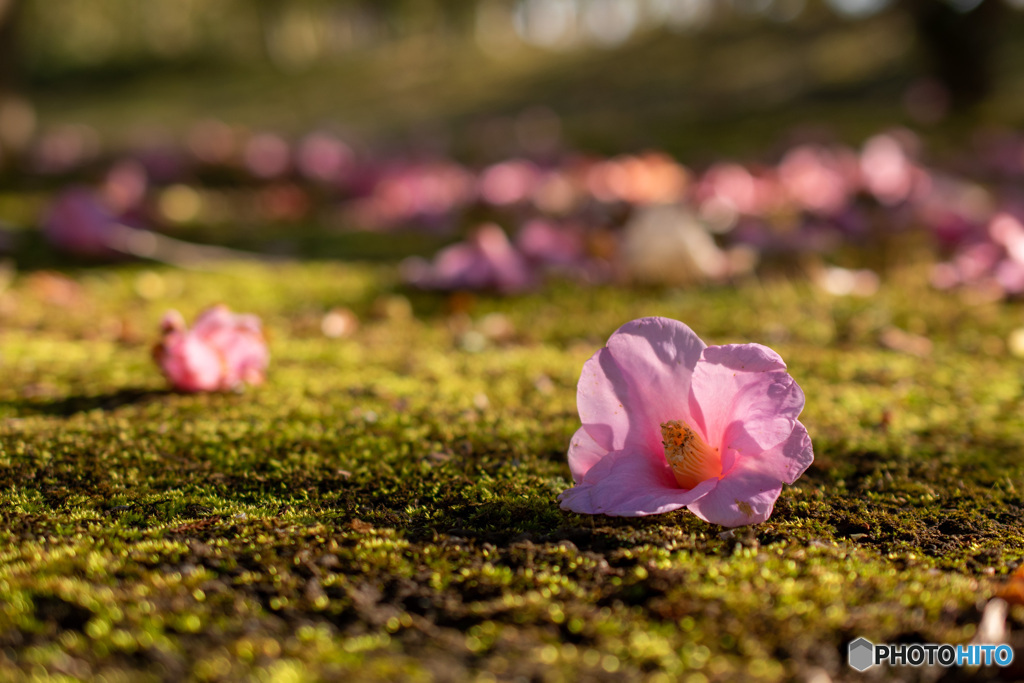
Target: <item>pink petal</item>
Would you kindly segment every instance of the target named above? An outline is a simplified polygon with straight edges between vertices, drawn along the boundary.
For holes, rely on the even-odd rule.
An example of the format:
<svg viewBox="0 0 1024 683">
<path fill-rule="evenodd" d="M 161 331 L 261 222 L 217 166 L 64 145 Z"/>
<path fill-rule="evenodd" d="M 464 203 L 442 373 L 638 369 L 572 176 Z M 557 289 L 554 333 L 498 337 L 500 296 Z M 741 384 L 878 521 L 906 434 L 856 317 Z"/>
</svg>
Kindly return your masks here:
<svg viewBox="0 0 1024 683">
<path fill-rule="evenodd" d="M 222 304 L 217 304 L 206 309 L 198 315 L 193 325 L 193 331 L 198 334 L 203 335 L 212 334 L 229 327 L 233 325 L 233 315 L 228 307 Z"/>
<path fill-rule="evenodd" d="M 219 341 L 221 345 L 217 347 L 224 361 L 225 366 L 225 374 L 224 383 L 228 389 L 244 382 L 252 384 L 262 383 L 264 370 L 269 361 L 269 354 L 261 333 L 253 332 L 247 327 L 239 327 Z"/>
<path fill-rule="evenodd" d="M 490 276 L 493 282 L 487 283 L 503 293 L 515 293 L 527 289 L 532 283 L 532 277 L 524 259 L 509 241 L 504 231 L 496 225 L 488 224 L 481 227 L 471 238 L 473 244 L 477 247 L 482 258 L 490 267 Z"/>
<path fill-rule="evenodd" d="M 781 444 L 791 435 L 804 404 L 803 392 L 786 371 L 785 363 L 774 351 L 758 344 L 707 347 L 694 371 L 690 399 L 691 411 L 697 426 L 702 427 L 708 444 L 720 447 L 723 459 L 723 471 L 729 471 L 737 457 L 755 456 Z"/>
<path fill-rule="evenodd" d="M 252 314 L 234 314 L 234 323 L 237 330 L 251 333 L 256 335 L 262 337 L 262 324 L 259 316 Z"/>
<path fill-rule="evenodd" d="M 630 413 L 623 407 L 630 402 L 629 382 L 606 347 L 597 352 L 584 364 L 577 390 L 577 404 L 583 428 L 598 445 L 607 451 L 618 451 L 625 447 L 631 428 Z"/>
<path fill-rule="evenodd" d="M 607 450 L 601 447 L 587 432 L 585 428 L 580 427 L 571 439 L 568 455 L 569 466 L 575 483 L 579 484 L 590 469 L 600 460 L 609 454 Z"/>
<path fill-rule="evenodd" d="M 180 312 L 172 309 L 167 311 L 161 319 L 160 326 L 161 332 L 165 334 L 175 331 L 181 332 L 185 330 L 187 326 L 183 317 Z"/>
<path fill-rule="evenodd" d="M 754 470 L 773 477 L 782 483 L 791 484 L 802 475 L 813 462 L 813 450 L 810 438 L 804 425 L 797 421 L 792 433 L 787 440 L 773 448 L 758 454 L 750 454 L 740 459 L 744 468 Z"/>
<path fill-rule="evenodd" d="M 698 500 L 688 505 L 688 509 L 696 515 L 707 522 L 729 527 L 761 523 L 768 518 L 781 491 L 781 484 L 777 477 L 757 471 L 752 467 L 739 466 L 718 481 L 711 480 L 716 486 L 709 492 Z"/>
<path fill-rule="evenodd" d="M 213 349 L 191 334 L 181 335 L 172 332 L 171 339 L 165 340 L 164 353 L 160 363 L 164 373 L 176 390 L 193 392 L 198 391 L 212 391 L 220 389 L 223 368 L 219 354 Z"/>
<path fill-rule="evenodd" d="M 584 253 L 584 242 L 580 233 L 569 228 L 559 227 L 545 220 L 535 219 L 526 223 L 516 236 L 516 246 L 524 256 L 541 263 L 555 265 L 570 265 L 580 260 Z"/>
<path fill-rule="evenodd" d="M 618 451 L 599 460 L 587 473 L 578 485 L 561 493 L 559 499 L 562 509 L 584 514 L 603 514 L 615 516 L 640 516 L 663 513 L 678 509 L 697 501 L 717 484 L 717 480 L 707 480 L 691 490 L 680 489 L 670 469 L 664 459 L 660 463 L 634 451 Z"/>
<path fill-rule="evenodd" d="M 477 289 L 486 287 L 489 283 L 490 275 L 490 269 L 489 265 L 475 246 L 463 243 L 459 243 L 448 247 L 439 252 L 436 257 L 430 278 L 430 286 L 445 289 L 455 289 L 462 288 Z"/>
<path fill-rule="evenodd" d="M 633 321 L 624 325 L 611 336 L 605 349 L 600 350 L 585 364 L 578 387 L 577 402 L 583 426 L 598 445 L 610 451 L 622 450 L 627 444 L 638 448 L 654 459 L 663 462 L 660 424 L 673 419 L 691 421 L 687 399 L 693 370 L 705 345 L 689 327 L 680 322 L 664 318 L 651 317 Z"/>
</svg>

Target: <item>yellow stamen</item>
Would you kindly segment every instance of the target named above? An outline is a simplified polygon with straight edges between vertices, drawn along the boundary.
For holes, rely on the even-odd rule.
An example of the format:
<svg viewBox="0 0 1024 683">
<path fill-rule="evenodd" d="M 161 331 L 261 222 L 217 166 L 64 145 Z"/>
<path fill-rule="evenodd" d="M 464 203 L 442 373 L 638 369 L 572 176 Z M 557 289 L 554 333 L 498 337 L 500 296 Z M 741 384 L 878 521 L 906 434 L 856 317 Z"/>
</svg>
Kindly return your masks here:
<svg viewBox="0 0 1024 683">
<path fill-rule="evenodd" d="M 684 422 L 672 420 L 661 425 L 666 458 L 672 469 L 678 484 L 685 489 L 691 489 L 707 479 L 720 477 L 722 473 L 721 455 L 718 448 L 709 447 L 698 434 Z"/>
</svg>

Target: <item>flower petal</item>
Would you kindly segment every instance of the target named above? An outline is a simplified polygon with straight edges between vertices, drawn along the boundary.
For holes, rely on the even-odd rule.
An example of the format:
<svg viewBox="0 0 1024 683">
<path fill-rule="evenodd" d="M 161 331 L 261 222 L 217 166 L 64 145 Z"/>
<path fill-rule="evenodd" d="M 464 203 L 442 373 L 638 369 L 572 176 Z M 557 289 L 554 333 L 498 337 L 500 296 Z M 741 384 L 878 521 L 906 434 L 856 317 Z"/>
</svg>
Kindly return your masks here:
<svg viewBox="0 0 1024 683">
<path fill-rule="evenodd" d="M 717 486 L 703 498 L 688 506 L 689 510 L 706 521 L 726 526 L 736 526 L 761 523 L 770 516 L 774 503 L 780 494 L 782 483 L 792 484 L 814 460 L 810 437 L 801 422 L 796 422 L 792 434 L 784 442 L 769 450 L 754 456 L 740 458 L 732 469 L 719 481 Z"/>
<path fill-rule="evenodd" d="M 223 304 L 217 304 L 204 310 L 197 316 L 192 328 L 195 333 L 201 336 L 205 336 L 214 334 L 223 329 L 232 327 L 234 317 L 229 308 Z"/>
<path fill-rule="evenodd" d="M 575 483 L 580 483 L 589 470 L 600 460 L 609 454 L 607 450 L 601 447 L 587 432 L 585 428 L 580 427 L 571 439 L 568 455 L 569 466 Z"/>
<path fill-rule="evenodd" d="M 759 472 L 751 467 L 740 465 L 726 476 L 717 481 L 713 489 L 698 500 L 688 505 L 688 509 L 696 515 L 707 522 L 729 527 L 761 523 L 770 517 L 774 504 L 781 492 L 781 484 L 775 476 Z"/>
<path fill-rule="evenodd" d="M 692 373 L 705 346 L 693 331 L 683 323 L 665 318 L 651 317 L 636 320 L 624 325 L 611 335 L 606 348 L 599 351 L 585 364 L 578 388 L 577 403 L 583 425 L 598 444 L 610 451 L 621 450 L 628 445 L 638 447 L 658 461 L 663 457 L 660 423 L 675 419 L 689 420 L 688 397 Z"/>
<path fill-rule="evenodd" d="M 559 498 L 562 509 L 587 514 L 603 514 L 617 516 L 640 516 L 663 513 L 681 508 L 699 499 L 715 486 L 718 480 L 709 480 L 690 490 L 680 489 L 666 462 L 659 462 L 632 451 L 617 451 L 599 460 L 587 473 L 578 485 L 561 493 Z"/>
<path fill-rule="evenodd" d="M 803 392 L 786 370 L 785 364 L 775 351 L 758 344 L 707 347 L 694 371 L 690 397 L 690 408 L 697 425 L 703 428 L 707 442 L 722 448 L 723 470 L 728 472 L 737 458 L 756 456 L 781 444 L 790 437 L 804 404 Z"/>
<path fill-rule="evenodd" d="M 744 466 L 776 478 L 783 483 L 791 484 L 804 473 L 812 463 L 814 458 L 811 440 L 804 425 L 797 420 L 792 433 L 788 439 L 775 447 L 756 455 L 749 455 L 742 458 Z"/>
<path fill-rule="evenodd" d="M 183 391 L 213 391 L 220 388 L 222 377 L 222 361 L 216 351 L 192 335 L 185 335 L 178 333 L 172 333 L 170 341 L 165 343 L 161 356 L 161 366 L 165 375 L 176 389 Z"/>
<path fill-rule="evenodd" d="M 600 447 L 608 451 L 619 451 L 626 445 L 630 430 L 630 416 L 624 407 L 630 401 L 628 381 L 606 347 L 597 352 L 584 364 L 577 389 L 577 405 L 583 428 Z"/>
</svg>

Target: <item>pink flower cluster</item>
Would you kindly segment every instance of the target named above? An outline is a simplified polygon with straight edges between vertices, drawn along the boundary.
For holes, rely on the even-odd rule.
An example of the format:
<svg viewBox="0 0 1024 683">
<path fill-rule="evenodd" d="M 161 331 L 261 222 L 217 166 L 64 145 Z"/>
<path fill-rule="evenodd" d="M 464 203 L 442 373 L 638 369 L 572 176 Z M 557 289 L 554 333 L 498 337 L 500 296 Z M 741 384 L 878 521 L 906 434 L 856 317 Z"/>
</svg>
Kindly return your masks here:
<svg viewBox="0 0 1024 683">
<path fill-rule="evenodd" d="M 1002 295 L 1017 296 L 1024 294 L 1024 225 L 1018 217 L 1010 213 L 998 213 L 988 222 L 986 231 L 956 251 L 951 259 L 935 265 L 932 269 L 932 283 L 936 288 L 945 290 L 955 287 L 967 287 L 988 292 L 997 297 Z"/>
<path fill-rule="evenodd" d="M 572 439 L 567 458 L 575 486 L 560 494 L 561 507 L 579 513 L 638 517 L 686 508 L 705 521 L 730 527 L 760 523 L 768 518 L 784 484 L 791 484 L 813 463 L 813 450 L 807 431 L 797 419 L 804 406 L 804 396 L 776 352 L 758 344 L 706 346 L 689 327 L 677 321 L 663 318 L 643 318 L 623 325 L 584 366 L 578 386 L 577 403 L 582 425 Z"/>
<path fill-rule="evenodd" d="M 476 290 L 488 289 L 507 294 L 521 292 L 533 286 L 535 281 L 524 257 L 509 241 L 503 230 L 495 224 L 486 224 L 475 231 L 467 241 L 448 247 L 437 254 L 432 264 L 414 256 L 402 264 L 403 274 L 408 282 L 425 289 L 457 290 L 461 289 Z"/>
<path fill-rule="evenodd" d="M 669 276 L 674 284 L 707 281 L 725 281 L 751 270 L 762 253 L 825 252 L 843 243 L 862 244 L 894 231 L 918 227 L 930 232 L 939 246 L 958 245 L 975 238 L 992 215 L 993 197 L 957 176 L 938 173 L 919 162 L 919 141 L 905 130 L 870 137 L 860 151 L 837 145 L 802 144 L 789 149 L 776 166 L 720 162 L 698 175 L 667 157 L 656 153 L 599 160 L 575 157 L 548 168 L 518 158 L 482 169 L 476 191 L 463 194 L 463 202 L 477 201 L 500 213 L 511 226 L 519 226 L 513 241 L 502 240 L 501 259 L 485 257 L 478 236 L 494 231 L 488 227 L 440 253 L 430 269 L 422 259 L 405 272 L 414 286 L 438 289 L 489 289 L 505 293 L 519 292 L 542 280 L 543 270 L 533 269 L 533 277 L 502 277 L 499 272 L 520 273 L 531 244 L 542 245 L 540 261 L 571 266 L 559 271 L 587 282 L 610 277 L 650 282 Z M 665 261 L 688 265 L 686 274 L 658 266 Z M 486 277 L 471 275 L 481 270 L 492 274 Z M 701 263 L 721 266 L 700 268 Z"/>
<path fill-rule="evenodd" d="M 176 311 L 168 311 L 161 324 L 162 338 L 153 351 L 154 358 L 165 376 L 176 390 L 186 392 L 201 392 L 234 390 L 246 384 L 257 385 L 264 381 L 270 353 L 263 335 L 259 318 L 253 315 L 233 314 L 226 306 L 218 305 L 205 310 L 198 316 L 192 328 L 188 329 L 182 316 Z"/>
<path fill-rule="evenodd" d="M 1021 295 L 1024 291 L 1024 222 L 1010 213 L 999 213 L 990 220 L 985 233 L 958 249 L 951 260 L 937 264 L 932 270 L 932 284 L 939 289 L 948 289 L 958 286 L 965 286 L 1010 295 Z"/>
<path fill-rule="evenodd" d="M 806 142 L 790 146 L 774 163 L 741 163 L 723 160 L 697 171 L 656 150 L 604 158 L 565 151 L 555 141 L 541 157 L 515 156 L 474 167 L 437 155 L 373 155 L 324 130 L 294 140 L 208 121 L 196 125 L 182 147 L 159 140 L 126 156 L 108 159 L 108 172 L 98 188 L 74 187 L 57 195 L 42 221 L 44 233 L 57 248 L 93 257 L 123 254 L 166 260 L 161 254 L 177 254 L 162 230 L 181 222 L 217 222 L 226 213 L 249 223 L 307 220 L 314 215 L 325 223 L 365 230 L 424 230 L 441 237 L 462 233 L 468 238 L 439 253 L 434 263 L 411 261 L 405 271 L 411 284 L 430 289 L 485 289 L 509 294 L 533 288 L 553 273 L 588 283 L 611 279 L 657 283 L 674 269 L 648 266 L 665 262 L 713 264 L 672 278 L 669 284 L 728 281 L 749 272 L 761 259 L 809 252 L 826 253 L 844 244 L 864 247 L 898 230 L 925 230 L 947 261 L 936 268 L 936 286 L 987 287 L 1000 296 L 1021 294 L 1012 251 L 993 227 L 999 214 L 1019 215 L 1015 186 L 1024 176 L 1024 136 L 1003 132 L 979 134 L 970 154 L 944 171 L 924 163 L 921 142 L 907 130 L 890 130 L 867 139 L 861 147 Z M 44 134 L 29 149 L 26 168 L 77 179 L 103 159 L 96 135 L 79 126 Z M 232 188 L 198 186 L 209 178 L 232 180 Z M 653 231 L 664 237 L 651 247 L 635 248 Z M 156 232 L 142 234 L 127 226 L 146 226 Z M 499 224 L 510 237 L 502 239 L 492 227 Z"/>
<path fill-rule="evenodd" d="M 585 271 L 596 276 L 601 266 L 587 255 L 584 233 L 569 226 L 561 226 L 541 218 L 527 222 L 519 231 L 513 244 L 498 225 L 491 223 L 480 226 L 464 241 L 440 250 L 431 263 L 419 257 L 411 257 L 402 263 L 402 274 L 408 283 L 423 289 L 449 290 L 489 290 L 504 294 L 521 293 L 537 286 L 545 273 L 555 271 L 579 274 Z"/>
</svg>

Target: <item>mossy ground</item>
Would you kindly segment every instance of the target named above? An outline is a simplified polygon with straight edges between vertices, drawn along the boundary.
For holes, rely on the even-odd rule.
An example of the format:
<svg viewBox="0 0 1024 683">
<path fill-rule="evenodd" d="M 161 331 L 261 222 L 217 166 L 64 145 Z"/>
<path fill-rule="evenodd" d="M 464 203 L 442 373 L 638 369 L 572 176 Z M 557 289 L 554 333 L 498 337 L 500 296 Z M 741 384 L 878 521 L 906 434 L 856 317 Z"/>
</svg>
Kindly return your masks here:
<svg viewBox="0 0 1024 683">
<path fill-rule="evenodd" d="M 845 663 L 845 643 L 860 635 L 879 641 L 965 642 L 972 637 L 983 603 L 1024 555 L 1024 404 L 1024 362 L 1008 353 L 1006 339 L 1024 320 L 1017 304 L 981 303 L 929 290 L 922 267 L 896 269 L 872 299 L 833 298 L 801 280 L 748 281 L 732 289 L 637 290 L 559 285 L 525 298 L 458 298 L 403 291 L 390 265 L 298 264 L 232 266 L 213 274 L 134 266 L 20 275 L 0 300 L 0 679 L 217 680 L 705 680 L 860 679 Z M 571 483 L 564 452 L 576 426 L 575 385 L 582 364 L 619 324 L 647 314 L 686 320 L 709 343 L 760 341 L 778 349 L 808 396 L 803 420 L 813 437 L 817 461 L 797 484 L 785 489 L 769 522 L 728 534 L 684 511 L 640 520 L 581 516 L 560 511 L 554 497 Z M 169 392 L 148 356 L 160 315 L 171 306 L 190 316 L 217 300 L 262 316 L 271 337 L 273 365 L 267 384 L 240 394 L 182 395 Z M 349 306 L 363 323 L 348 339 L 328 339 L 319 328 L 325 311 Z M 891 326 L 932 340 L 925 358 L 888 349 L 878 341 Z M 914 678 L 932 674 L 905 668 L 884 675 Z M 1010 626 L 1024 623 L 1024 612 L 1013 611 Z"/>
</svg>

